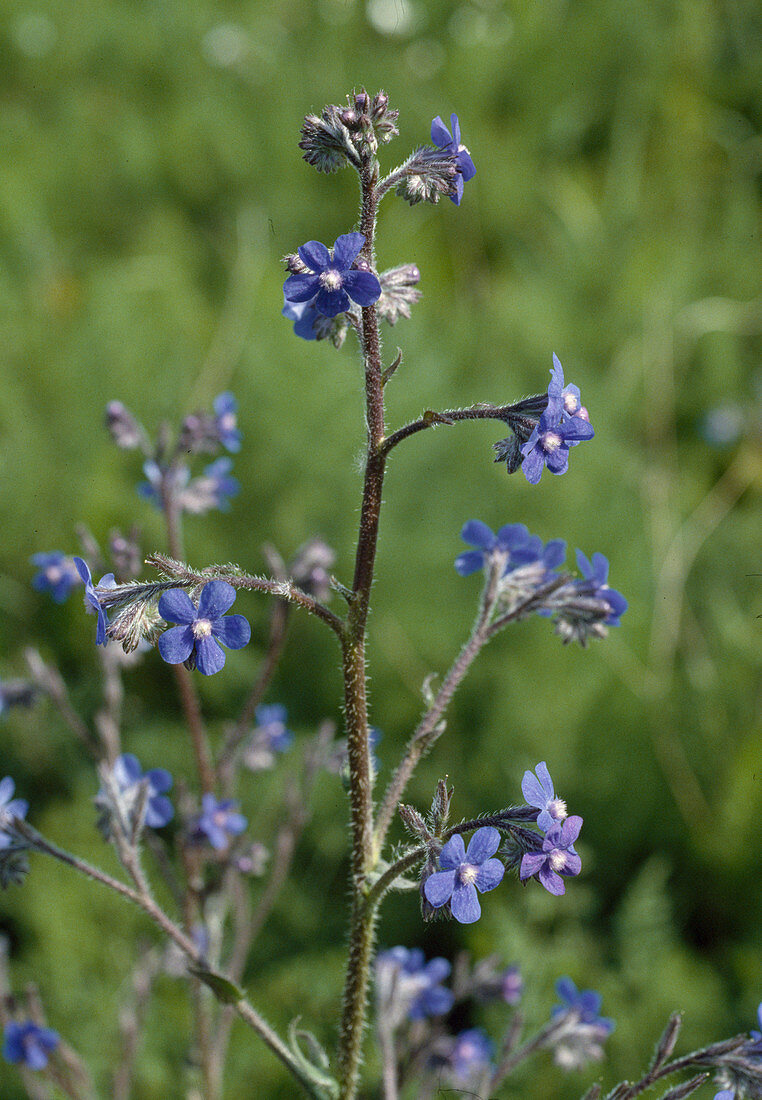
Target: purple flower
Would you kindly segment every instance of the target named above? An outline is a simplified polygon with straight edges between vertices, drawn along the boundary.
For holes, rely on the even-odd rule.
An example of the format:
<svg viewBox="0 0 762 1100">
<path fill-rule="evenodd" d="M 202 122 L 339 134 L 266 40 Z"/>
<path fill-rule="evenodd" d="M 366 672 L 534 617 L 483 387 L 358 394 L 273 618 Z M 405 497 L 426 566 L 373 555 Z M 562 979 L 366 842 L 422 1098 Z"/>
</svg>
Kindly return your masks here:
<svg viewBox="0 0 762 1100">
<path fill-rule="evenodd" d="M 3 1050 L 3 1058 L 12 1065 L 22 1063 L 32 1070 L 42 1070 L 47 1066 L 49 1053 L 56 1049 L 60 1041 L 58 1033 L 51 1029 L 42 1027 L 31 1021 L 20 1023 L 11 1020 L 5 1027 Z"/>
<path fill-rule="evenodd" d="M 530 877 L 537 877 L 542 885 L 551 893 L 558 896 L 565 893 L 565 885 L 561 876 L 565 877 L 579 875 L 581 868 L 581 861 L 573 846 L 579 834 L 583 821 L 580 816 L 569 816 L 561 823 L 556 822 L 549 829 L 542 843 L 541 851 L 523 854 L 519 877 L 524 880 Z"/>
<path fill-rule="evenodd" d="M 500 843 L 500 834 L 494 827 L 488 826 L 477 829 L 465 850 L 461 834 L 455 834 L 444 846 L 440 855 L 440 866 L 444 869 L 430 875 L 424 885 L 424 896 L 435 909 L 449 902 L 452 915 L 458 922 L 466 924 L 476 922 L 482 913 L 476 890 L 487 892 L 497 887 L 503 878 L 505 868 L 500 859 L 492 858 Z"/>
<path fill-rule="evenodd" d="M 575 587 L 583 594 L 592 598 L 605 601 L 611 609 L 611 614 L 603 621 L 606 626 L 620 626 L 620 617 L 627 609 L 628 603 L 625 597 L 617 591 L 609 588 L 607 581 L 609 570 L 609 562 L 603 554 L 593 553 L 592 564 L 578 548 L 576 552 L 577 564 L 585 579 L 575 581 Z"/>
<path fill-rule="evenodd" d="M 213 404 L 216 420 L 216 426 L 220 442 L 230 453 L 235 453 L 241 450 L 242 433 L 237 429 L 237 402 L 233 394 L 229 392 L 225 392 L 216 397 Z"/>
<path fill-rule="evenodd" d="M 455 205 L 460 205 L 464 189 L 464 183 L 472 179 L 476 171 L 468 149 L 462 144 L 458 117 L 454 112 L 451 116 L 452 135 L 438 115 L 432 122 L 431 131 L 431 140 L 438 148 L 446 150 L 456 158 L 457 175 L 454 182 L 455 188 L 455 194 L 450 196 Z"/>
<path fill-rule="evenodd" d="M 554 1050 L 554 1059 L 563 1069 L 570 1070 L 582 1068 L 589 1060 L 600 1060 L 603 1055 L 603 1043 L 615 1026 L 612 1020 L 600 1017 L 601 995 L 592 990 L 578 991 L 573 981 L 568 978 L 562 978 L 556 984 L 556 991 L 564 1003 L 552 1008 L 551 1017 L 558 1026 L 547 1042 Z"/>
<path fill-rule="evenodd" d="M 250 641 L 251 631 L 248 621 L 241 614 L 223 618 L 236 599 L 234 587 L 223 580 L 212 580 L 202 590 L 197 609 L 184 590 L 178 588 L 163 593 L 159 600 L 158 612 L 166 621 L 180 624 L 164 632 L 158 640 L 159 655 L 168 663 L 177 665 L 193 658 L 194 664 L 203 675 L 212 675 L 224 667 L 226 657 L 220 643 L 231 649 L 240 649 Z"/>
<path fill-rule="evenodd" d="M 378 997 L 385 1013 L 389 1015 L 392 1009 L 398 1009 L 411 1020 L 419 1020 L 448 1013 L 454 1001 L 454 994 L 441 984 L 450 974 L 451 966 L 446 959 L 439 957 L 426 962 L 423 952 L 419 948 L 409 949 L 399 946 L 380 953 L 376 961 L 376 980 Z"/>
<path fill-rule="evenodd" d="M 28 808 L 28 801 L 21 799 L 13 799 L 15 788 L 14 781 L 9 775 L 0 781 L 0 850 L 12 847 L 13 839 L 5 829 L 11 825 L 12 818 L 25 818 Z"/>
<path fill-rule="evenodd" d="M 233 800 L 217 800 L 213 794 L 207 793 L 202 796 L 202 812 L 191 824 L 191 835 L 194 840 L 201 841 L 206 840 L 216 850 L 220 851 L 226 849 L 231 838 L 240 834 L 247 828 L 247 820 L 238 810 L 238 803 Z"/>
<path fill-rule="evenodd" d="M 529 770 L 525 771 L 522 783 L 522 791 L 528 805 L 536 807 L 540 810 L 537 820 L 537 826 L 546 833 L 554 823 L 563 821 L 567 816 L 566 803 L 555 795 L 554 788 L 546 763 L 542 761 L 536 767 L 536 776 Z"/>
<path fill-rule="evenodd" d="M 559 979 L 556 983 L 556 992 L 564 1004 L 553 1007 L 551 1017 L 556 1018 L 563 1014 L 573 1012 L 582 1023 L 603 1023 L 609 1025 L 612 1031 L 614 1026 L 613 1021 L 601 1018 L 599 1014 L 602 1002 L 601 994 L 593 990 L 578 990 L 574 982 L 569 977 Z"/>
<path fill-rule="evenodd" d="M 141 782 L 148 780 L 148 792 L 145 809 L 145 824 L 154 829 L 164 827 L 174 816 L 173 806 L 164 793 L 172 787 L 172 776 L 166 769 L 156 768 L 143 773 L 138 759 L 132 754 L 121 754 L 114 762 L 111 773 L 115 787 L 120 795 L 125 796 L 123 800 L 129 817 L 129 809 L 137 803 Z M 96 804 L 108 803 L 108 792 L 102 788 L 95 797 Z"/>
<path fill-rule="evenodd" d="M 528 440 L 520 447 L 523 457 L 522 468 L 528 481 L 532 484 L 538 483 L 545 465 L 553 474 L 561 474 L 567 471 L 570 447 L 576 442 L 592 438 L 594 434 L 592 427 L 580 409 L 574 416 L 566 413 L 566 399 L 572 397 L 571 387 L 564 388 L 563 369 L 558 357 L 553 355 L 554 366 L 551 371 L 552 378 L 548 388 L 548 404 Z"/>
<path fill-rule="evenodd" d="M 58 551 L 46 553 L 39 553 L 32 556 L 31 561 L 39 570 L 32 580 L 32 587 L 39 592 L 49 592 L 55 603 L 62 603 L 67 599 L 73 587 L 80 583 L 80 578 L 72 558 Z"/>
<path fill-rule="evenodd" d="M 462 576 L 467 576 L 483 568 L 487 567 L 492 556 L 496 554 L 504 554 L 507 559 L 507 567 L 512 555 L 530 540 L 528 529 L 522 524 L 512 524 L 501 527 L 496 534 L 485 524 L 477 519 L 466 523 L 461 531 L 461 538 L 468 544 L 477 548 L 460 554 L 455 560 L 455 569 Z"/>
<path fill-rule="evenodd" d="M 283 287 L 285 298 L 290 302 L 300 303 L 313 301 L 313 307 L 318 313 L 331 318 L 350 309 L 350 298 L 361 306 L 368 306 L 377 301 L 381 293 L 381 287 L 378 278 L 371 271 L 354 269 L 352 265 L 365 243 L 364 235 L 356 232 L 340 236 L 335 242 L 332 253 L 320 242 L 310 241 L 298 249 L 299 257 L 308 270 L 303 273 L 289 275 Z"/>
<path fill-rule="evenodd" d="M 98 589 L 113 588 L 117 585 L 113 573 L 105 574 L 100 580 L 97 586 L 93 585 L 91 573 L 89 568 L 82 558 L 74 557 L 74 563 L 85 586 L 85 606 L 89 613 L 95 613 L 97 617 L 96 644 L 105 646 L 107 642 L 106 629 L 108 625 L 107 615 L 100 602 Z"/>
<path fill-rule="evenodd" d="M 290 302 L 284 297 L 284 306 L 281 314 L 288 319 L 294 321 L 294 334 L 306 340 L 313 340 L 317 339 L 315 324 L 323 315 L 318 312 L 314 305 L 314 301 L 296 302 Z"/>
<path fill-rule="evenodd" d="M 524 987 L 524 983 L 518 966 L 512 965 L 505 970 L 502 976 L 502 984 L 501 995 L 506 1004 L 513 1005 L 518 1004 L 523 993 Z"/>
<path fill-rule="evenodd" d="M 455 1076 L 459 1082 L 466 1083 L 476 1075 L 481 1073 L 489 1067 L 493 1052 L 493 1045 L 483 1029 L 476 1028 L 463 1031 L 456 1036 L 449 1057 Z"/>
<path fill-rule="evenodd" d="M 722 1089 L 721 1091 L 715 1094 L 713 1100 L 734 1100 L 735 1096 L 735 1089 Z"/>
</svg>

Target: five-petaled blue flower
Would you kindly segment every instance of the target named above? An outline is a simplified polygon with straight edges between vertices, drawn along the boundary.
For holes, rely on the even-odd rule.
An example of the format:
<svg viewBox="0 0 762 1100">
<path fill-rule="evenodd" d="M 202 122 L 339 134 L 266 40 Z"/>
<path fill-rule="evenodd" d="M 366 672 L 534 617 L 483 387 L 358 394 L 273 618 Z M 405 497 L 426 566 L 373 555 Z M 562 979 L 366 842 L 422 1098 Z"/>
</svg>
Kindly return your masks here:
<svg viewBox="0 0 762 1100">
<path fill-rule="evenodd" d="M 601 995 L 593 990 L 578 990 L 574 982 L 569 977 L 559 979 L 556 983 L 556 992 L 564 1003 L 554 1007 L 551 1011 L 551 1017 L 555 1019 L 562 1015 L 572 1013 L 576 1016 L 581 1023 L 601 1025 L 606 1027 L 608 1031 L 614 1031 L 614 1021 L 599 1016 L 602 1000 Z"/>
<path fill-rule="evenodd" d="M 543 832 L 547 832 L 554 823 L 562 822 L 567 816 L 566 803 L 555 795 L 553 783 L 546 764 L 543 760 L 535 768 L 536 775 L 529 770 L 525 771 L 521 786 L 524 796 L 528 805 L 536 807 L 540 810 L 537 820 L 537 825 Z"/>
<path fill-rule="evenodd" d="M 435 909 L 449 902 L 452 915 L 458 922 L 466 924 L 475 922 L 482 915 L 477 893 L 491 891 L 499 885 L 504 875 L 505 867 L 499 859 L 493 858 L 500 842 L 500 834 L 493 826 L 478 828 L 471 839 L 466 850 L 461 834 L 455 834 L 444 846 L 440 854 L 440 865 L 443 869 L 430 875 L 424 885 L 424 896 Z"/>
<path fill-rule="evenodd" d="M 565 885 L 561 876 L 567 877 L 579 875 L 581 868 L 581 861 L 573 846 L 579 834 L 583 821 L 580 816 L 569 816 L 561 823 L 555 822 L 549 829 L 542 843 L 541 851 L 526 853 L 521 857 L 520 878 L 524 880 L 530 877 L 537 877 L 542 885 L 552 894 L 558 896 L 565 893 Z"/>
<path fill-rule="evenodd" d="M 314 300 L 313 305 L 316 312 L 330 318 L 350 309 L 350 298 L 361 306 L 370 306 L 381 296 L 381 285 L 376 275 L 366 270 L 353 269 L 352 265 L 359 254 L 365 242 L 365 236 L 357 231 L 338 237 L 331 253 L 321 242 L 309 241 L 298 249 L 298 255 L 309 271 L 290 275 L 283 287 L 285 298 L 290 302 L 300 303 Z"/>
<path fill-rule="evenodd" d="M 256 707 L 255 715 L 258 731 L 265 735 L 268 749 L 278 752 L 284 752 L 291 746 L 294 736 L 293 732 L 286 727 L 287 716 L 286 707 L 278 703 Z"/>
<path fill-rule="evenodd" d="M 31 1070 L 40 1070 L 46 1068 L 49 1054 L 59 1045 L 60 1039 L 58 1033 L 51 1029 L 42 1027 L 31 1021 L 20 1023 L 11 1020 L 4 1029 L 3 1059 L 12 1064 L 23 1064 Z"/>
<path fill-rule="evenodd" d="M 612 610 L 603 623 L 608 626 L 620 626 L 620 617 L 627 609 L 628 603 L 625 597 L 617 591 L 609 588 L 607 581 L 609 570 L 609 563 L 606 557 L 600 553 L 593 553 L 592 564 L 578 548 L 576 552 L 577 563 L 584 579 L 575 582 L 575 587 L 579 589 L 581 593 L 606 602 Z"/>
<path fill-rule="evenodd" d="M 25 818 L 28 808 L 28 802 L 23 799 L 14 799 L 15 783 L 11 777 L 7 776 L 0 781 L 0 850 L 11 846 L 13 838 L 3 829 L 9 825 L 12 818 Z"/>
<path fill-rule="evenodd" d="M 97 586 L 93 585 L 90 569 L 83 559 L 76 556 L 73 560 L 79 574 L 85 586 L 85 607 L 91 613 L 95 613 L 97 617 L 96 644 L 105 646 L 107 642 L 106 630 L 108 625 L 107 613 L 101 605 L 97 591 L 98 588 L 113 588 L 116 584 L 113 573 L 105 574 L 100 580 Z"/>
<path fill-rule="evenodd" d="M 172 787 L 173 781 L 171 774 L 166 769 L 160 768 L 151 769 L 144 773 L 138 760 L 134 754 L 120 754 L 116 759 L 111 770 L 114 781 L 121 795 L 133 792 L 137 795 L 139 783 L 144 780 L 148 780 L 148 793 L 145 812 L 145 824 L 154 829 L 164 827 L 174 816 L 173 806 L 164 793 Z M 100 792 L 96 799 L 104 792 Z"/>
<path fill-rule="evenodd" d="M 217 800 L 213 794 L 205 793 L 202 797 L 202 813 L 195 818 L 191 825 L 191 837 L 196 840 L 206 840 L 216 850 L 221 851 L 228 847 L 230 838 L 241 834 L 247 828 L 247 820 L 238 810 L 238 803 L 233 800 Z"/>
<path fill-rule="evenodd" d="M 62 603 L 67 599 L 73 587 L 80 583 L 80 579 L 72 558 L 58 551 L 46 553 L 39 553 L 32 556 L 31 561 L 39 570 L 32 580 L 32 587 L 39 592 L 49 592 L 55 603 Z"/>
<path fill-rule="evenodd" d="M 456 157 L 457 174 L 454 181 L 455 194 L 450 196 L 455 205 L 460 205 L 464 189 L 464 183 L 472 179 L 476 171 L 468 149 L 462 144 L 458 117 L 454 112 L 451 116 L 451 133 L 444 124 L 440 116 L 433 119 L 431 129 L 431 140 L 439 148 L 447 151 Z"/>
<path fill-rule="evenodd" d="M 548 388 L 548 404 L 528 440 L 520 447 L 523 457 L 522 468 L 528 481 L 532 484 L 538 483 L 545 465 L 553 474 L 563 474 L 568 468 L 569 449 L 573 444 L 594 437 L 594 431 L 581 407 L 571 416 L 566 411 L 567 398 L 572 398 L 569 408 L 573 407 L 574 397 L 569 386 L 565 388 L 563 370 L 558 357 L 553 355 L 554 366 L 551 371 L 552 378 Z"/>
<path fill-rule="evenodd" d="M 233 394 L 229 392 L 225 392 L 216 397 L 213 404 L 216 420 L 216 426 L 220 441 L 225 448 L 232 453 L 240 451 L 241 447 L 242 435 L 237 426 L 237 402 Z"/>
<path fill-rule="evenodd" d="M 496 534 L 485 524 L 478 520 L 467 521 L 461 531 L 461 539 L 477 549 L 463 552 L 455 559 L 455 569 L 462 576 L 467 576 L 487 566 L 492 556 L 497 553 L 504 554 L 508 563 L 515 552 L 529 543 L 530 538 L 528 530 L 524 524 L 511 524 L 501 527 Z"/>
<path fill-rule="evenodd" d="M 158 604 L 159 613 L 166 621 L 179 624 L 162 634 L 158 640 L 159 653 L 168 664 L 184 663 L 195 653 L 195 663 L 202 675 L 212 675 L 224 667 L 226 657 L 220 643 L 231 649 L 240 649 L 250 641 L 251 628 L 245 617 L 238 615 L 223 617 L 235 601 L 236 593 L 234 587 L 223 580 L 212 580 L 202 590 L 197 608 L 184 590 L 178 588 L 163 593 Z"/>
</svg>

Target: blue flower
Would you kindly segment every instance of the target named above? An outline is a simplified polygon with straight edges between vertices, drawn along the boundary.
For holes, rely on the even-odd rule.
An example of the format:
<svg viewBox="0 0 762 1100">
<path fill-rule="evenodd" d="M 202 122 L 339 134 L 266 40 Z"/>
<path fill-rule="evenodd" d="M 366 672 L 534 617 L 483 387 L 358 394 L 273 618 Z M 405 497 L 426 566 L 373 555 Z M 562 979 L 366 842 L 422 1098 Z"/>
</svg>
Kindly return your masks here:
<svg viewBox="0 0 762 1100">
<path fill-rule="evenodd" d="M 284 297 L 284 306 L 281 314 L 288 319 L 294 321 L 294 334 L 306 340 L 316 340 L 317 336 L 315 325 L 323 315 L 318 312 L 314 305 L 314 301 L 296 302 L 290 302 Z"/>
<path fill-rule="evenodd" d="M 25 818 L 28 808 L 28 801 L 21 799 L 13 799 L 15 788 L 15 782 L 9 775 L 0 781 L 0 850 L 11 847 L 14 842 L 12 837 L 6 830 L 11 824 L 12 818 Z"/>
<path fill-rule="evenodd" d="M 426 961 L 423 952 L 419 948 L 408 949 L 403 946 L 398 946 L 378 954 L 376 962 L 377 986 L 380 1001 L 388 1015 L 391 1004 L 386 1002 L 396 1001 L 410 1020 L 419 1020 L 447 1013 L 454 1003 L 454 994 L 441 984 L 451 973 L 451 965 L 446 959 L 439 957 Z"/>
<path fill-rule="evenodd" d="M 282 704 L 260 705 L 255 712 L 255 716 L 257 724 L 257 729 L 266 735 L 268 746 L 272 751 L 281 752 L 285 751 L 291 746 L 294 736 L 293 732 L 286 727 L 287 713 L 286 709 Z"/>
<path fill-rule="evenodd" d="M 116 586 L 115 578 L 113 573 L 105 574 L 100 580 L 97 586 L 93 585 L 90 569 L 83 559 L 76 556 L 73 560 L 79 574 L 85 586 L 85 605 L 89 613 L 95 613 L 97 617 L 96 644 L 105 646 L 107 642 L 106 629 L 108 625 L 107 614 L 99 601 L 98 589 L 111 588 Z"/>
<path fill-rule="evenodd" d="M 42 1027 L 31 1021 L 20 1023 L 12 1021 L 6 1025 L 4 1035 L 3 1056 L 6 1061 L 12 1064 L 22 1063 L 32 1070 L 42 1070 L 47 1066 L 49 1054 L 56 1049 L 60 1041 L 58 1033 L 51 1029 Z"/>
<path fill-rule="evenodd" d="M 451 116 L 451 133 L 444 124 L 440 116 L 433 119 L 431 129 L 431 140 L 439 148 L 451 153 L 456 159 L 457 175 L 455 179 L 455 194 L 450 196 L 456 205 L 460 205 L 464 189 L 464 183 L 472 179 L 476 171 L 468 149 L 462 144 L 458 117 L 454 112 Z"/>
<path fill-rule="evenodd" d="M 31 561 L 39 570 L 32 580 L 32 587 L 39 592 L 49 592 L 56 603 L 62 603 L 67 599 L 72 589 L 81 582 L 72 558 L 58 551 L 46 553 L 39 553 L 32 556 Z"/>
<path fill-rule="evenodd" d="M 449 1057 L 455 1076 L 462 1083 L 466 1083 L 475 1076 L 490 1067 L 493 1050 L 493 1045 L 486 1033 L 480 1028 L 473 1028 L 459 1033 L 455 1038 Z"/>
<path fill-rule="evenodd" d="M 556 990 L 563 1003 L 551 1009 L 551 1018 L 558 1026 L 549 1039 L 547 1044 L 554 1048 L 554 1061 L 566 1070 L 581 1069 L 589 1060 L 599 1060 L 603 1055 L 602 1044 L 615 1027 L 614 1021 L 600 1017 L 601 995 L 592 990 L 578 991 L 573 981 L 567 977 L 556 982 Z"/>
<path fill-rule="evenodd" d="M 115 786 L 120 795 L 126 796 L 124 801 L 129 812 L 129 805 L 137 802 L 141 784 L 144 780 L 148 780 L 148 792 L 145 810 L 145 824 L 154 829 L 164 827 L 174 816 L 173 806 L 164 793 L 172 787 L 173 782 L 171 774 L 164 768 L 151 769 L 144 773 L 138 760 L 133 754 L 120 754 L 113 763 L 111 773 Z M 102 804 L 108 801 L 108 792 L 102 788 L 96 797 L 96 804 Z"/>
<path fill-rule="evenodd" d="M 478 549 L 461 553 L 455 560 L 455 569 L 462 576 L 467 576 L 487 566 L 494 554 L 505 554 L 510 562 L 512 554 L 528 543 L 530 538 L 528 530 L 524 524 L 512 524 L 501 527 L 496 534 L 485 524 L 478 520 L 472 520 L 465 524 L 461 532 L 461 538 L 468 544 Z"/>
<path fill-rule="evenodd" d="M 580 816 L 569 816 L 561 823 L 556 822 L 549 829 L 542 843 L 542 850 L 524 854 L 521 861 L 520 878 L 524 880 L 530 877 L 537 877 L 542 885 L 552 894 L 558 896 L 565 893 L 565 885 L 561 876 L 567 877 L 579 875 L 581 868 L 581 861 L 573 846 L 579 834 L 583 821 Z"/>
<path fill-rule="evenodd" d="M 184 590 L 178 588 L 163 593 L 158 604 L 159 613 L 166 621 L 179 624 L 162 634 L 158 641 L 159 654 L 167 663 L 178 664 L 191 660 L 203 675 L 211 675 L 224 668 L 226 656 L 220 644 L 232 649 L 240 649 L 249 642 L 251 634 L 250 624 L 242 615 L 225 616 L 237 597 L 234 587 L 223 580 L 212 580 L 202 590 L 197 608 Z"/>
<path fill-rule="evenodd" d="M 592 438 L 595 434 L 580 406 L 575 415 L 569 415 L 565 409 L 568 398 L 570 408 L 574 407 L 574 396 L 571 392 L 572 387 L 564 387 L 563 369 L 556 355 L 553 356 L 554 366 L 551 371 L 552 378 L 548 388 L 548 404 L 528 440 L 520 447 L 523 456 L 522 468 L 528 481 L 532 484 L 538 483 L 545 465 L 553 474 L 561 474 L 567 471 L 570 447 L 576 442 Z"/>
<path fill-rule="evenodd" d="M 578 548 L 576 552 L 577 564 L 585 579 L 575 581 L 575 586 L 581 594 L 607 602 L 612 612 L 604 619 L 604 624 L 608 626 L 620 626 L 620 616 L 628 609 L 628 603 L 625 597 L 617 591 L 609 588 L 607 581 L 609 570 L 609 562 L 603 554 L 593 553 L 592 564 Z"/>
<path fill-rule="evenodd" d="M 283 287 L 285 297 L 288 301 L 299 303 L 311 301 L 316 312 L 330 318 L 350 309 L 350 298 L 361 306 L 368 306 L 377 301 L 381 294 L 381 287 L 378 278 L 370 271 L 351 268 L 366 241 L 363 234 L 356 232 L 340 236 L 335 242 L 332 253 L 320 242 L 310 241 L 298 249 L 299 258 L 308 270 L 303 273 L 289 275 Z"/>
<path fill-rule="evenodd" d="M 563 821 L 567 816 L 566 803 L 555 795 L 554 788 L 546 763 L 542 761 L 536 767 L 536 776 L 529 770 L 525 771 L 521 786 L 524 796 L 528 805 L 536 807 L 540 810 L 537 820 L 537 826 L 546 833 L 554 823 Z"/>
<path fill-rule="evenodd" d="M 713 1100 L 735 1100 L 735 1089 L 723 1089 L 716 1093 Z"/>
<path fill-rule="evenodd" d="M 179 494 L 179 503 L 182 510 L 195 515 L 203 514 L 214 508 L 227 512 L 230 507 L 230 498 L 238 494 L 241 487 L 239 481 L 229 475 L 232 465 L 232 460 L 226 457 L 220 457 L 205 468 L 202 475 L 193 479 Z"/>
<path fill-rule="evenodd" d="M 238 810 L 238 803 L 233 800 L 217 800 L 213 794 L 207 793 L 202 796 L 202 812 L 191 824 L 191 837 L 197 841 L 207 841 L 215 850 L 222 851 L 227 847 L 231 838 L 240 834 L 247 828 L 247 820 Z"/>
<path fill-rule="evenodd" d="M 440 865 L 443 869 L 430 875 L 424 883 L 424 893 L 427 900 L 436 909 L 449 902 L 452 915 L 458 922 L 466 924 L 476 922 L 482 913 L 476 891 L 488 892 L 500 885 L 505 869 L 500 859 L 492 858 L 500 843 L 500 835 L 497 829 L 489 826 L 476 829 L 466 850 L 461 834 L 455 834 L 444 846 L 440 854 Z"/>
<path fill-rule="evenodd" d="M 242 433 L 237 429 L 237 402 L 233 394 L 229 392 L 225 392 L 216 397 L 213 404 L 216 420 L 216 425 L 220 442 L 230 453 L 235 453 L 241 450 Z"/>
</svg>

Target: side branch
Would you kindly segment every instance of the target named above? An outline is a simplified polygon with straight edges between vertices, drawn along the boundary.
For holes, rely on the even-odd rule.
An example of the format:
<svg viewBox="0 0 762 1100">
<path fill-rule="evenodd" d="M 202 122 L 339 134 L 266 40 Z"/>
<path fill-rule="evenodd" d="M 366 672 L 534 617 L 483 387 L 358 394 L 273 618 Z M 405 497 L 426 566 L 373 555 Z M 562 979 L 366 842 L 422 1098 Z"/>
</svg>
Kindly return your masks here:
<svg viewBox="0 0 762 1100">
<path fill-rule="evenodd" d="M 451 425 L 460 421 L 486 419 L 497 420 L 510 425 L 515 424 L 531 431 L 537 419 L 547 406 L 547 393 L 531 397 L 510 405 L 496 406 L 489 404 L 479 404 L 463 409 L 446 410 L 441 412 L 427 410 L 422 417 L 399 429 L 384 440 L 382 447 L 383 454 L 387 455 L 396 445 L 412 435 L 438 424 Z"/>
<path fill-rule="evenodd" d="M 281 598 L 306 610 L 328 624 L 338 637 L 343 637 L 344 623 L 342 619 L 312 597 L 300 589 L 291 580 L 279 580 L 251 575 L 247 573 L 238 571 L 230 566 L 212 566 L 199 570 L 193 570 L 184 563 L 159 553 L 153 553 L 146 558 L 146 562 L 177 582 L 178 587 L 190 587 L 214 579 L 224 580 L 235 588 L 257 591 Z"/>
</svg>

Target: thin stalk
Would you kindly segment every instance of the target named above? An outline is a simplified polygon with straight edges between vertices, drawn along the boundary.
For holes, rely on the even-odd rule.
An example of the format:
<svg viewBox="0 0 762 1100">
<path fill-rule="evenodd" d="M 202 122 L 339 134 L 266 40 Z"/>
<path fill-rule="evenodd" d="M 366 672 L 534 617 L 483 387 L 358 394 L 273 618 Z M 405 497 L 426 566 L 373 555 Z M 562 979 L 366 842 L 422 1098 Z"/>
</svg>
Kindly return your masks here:
<svg viewBox="0 0 762 1100">
<path fill-rule="evenodd" d="M 384 440 L 383 449 L 385 456 L 402 441 L 419 432 L 440 424 L 451 425 L 461 421 L 484 419 L 497 420 L 507 424 L 511 421 L 520 422 L 526 421 L 525 426 L 531 430 L 539 415 L 547 407 L 547 393 L 512 404 L 500 406 L 485 403 L 462 409 L 445 410 L 440 412 L 429 410 L 420 418 L 397 430 Z M 528 413 L 536 415 L 523 416 Z"/>
</svg>

